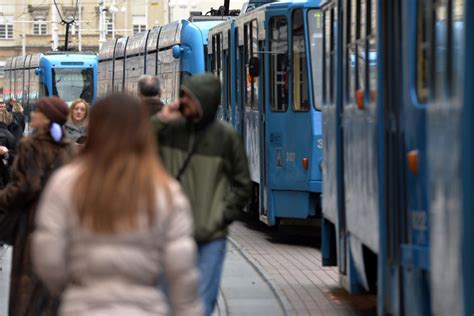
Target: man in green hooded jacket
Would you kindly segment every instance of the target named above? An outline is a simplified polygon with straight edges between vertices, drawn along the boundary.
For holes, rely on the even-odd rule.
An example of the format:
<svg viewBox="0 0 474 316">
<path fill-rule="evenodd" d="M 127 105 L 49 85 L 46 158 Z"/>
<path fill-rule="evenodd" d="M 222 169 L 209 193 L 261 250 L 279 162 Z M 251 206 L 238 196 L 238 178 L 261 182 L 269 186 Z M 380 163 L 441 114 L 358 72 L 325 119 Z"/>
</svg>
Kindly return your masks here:
<svg viewBox="0 0 474 316">
<path fill-rule="evenodd" d="M 206 316 L 211 314 L 217 298 L 226 247 L 226 239 L 229 224 L 236 219 L 248 201 L 251 189 L 247 157 L 241 138 L 230 125 L 215 118 L 221 95 L 221 84 L 219 79 L 210 73 L 190 77 L 181 87 L 179 99 L 163 108 L 153 121 L 157 132 L 160 157 L 165 167 L 171 175 L 178 178 L 192 206 L 194 221 L 194 234 L 198 247 L 198 264 L 201 274 L 200 293 L 205 306 Z"/>
</svg>

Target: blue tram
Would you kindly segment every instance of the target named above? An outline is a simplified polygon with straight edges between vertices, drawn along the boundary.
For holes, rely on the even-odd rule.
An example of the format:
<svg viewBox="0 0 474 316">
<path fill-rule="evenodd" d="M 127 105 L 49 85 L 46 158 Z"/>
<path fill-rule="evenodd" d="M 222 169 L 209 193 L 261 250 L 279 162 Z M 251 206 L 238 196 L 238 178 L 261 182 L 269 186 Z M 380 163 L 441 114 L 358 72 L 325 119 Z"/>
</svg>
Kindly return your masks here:
<svg viewBox="0 0 474 316">
<path fill-rule="evenodd" d="M 282 219 L 305 219 L 318 217 L 320 208 L 320 196 L 322 189 L 322 173 L 321 169 L 322 147 L 321 106 L 322 82 L 319 75 L 322 65 L 322 17 L 317 1 L 283 2 L 264 5 L 239 17 L 216 26 L 209 31 L 208 61 L 210 68 L 223 82 L 223 93 L 219 116 L 232 123 L 242 136 L 247 150 L 254 189 L 253 206 L 257 205 L 260 219 L 269 225 L 275 225 Z"/>
<path fill-rule="evenodd" d="M 205 54 L 207 47 L 207 39 L 208 29 L 223 21 L 203 21 L 191 22 L 184 20 L 179 20 L 154 29 L 104 43 L 99 53 L 99 96 L 104 96 L 111 92 L 124 91 L 136 93 L 138 77 L 143 74 L 159 75 L 163 91 L 162 99 L 165 104 L 171 102 L 177 98 L 180 85 L 183 79 L 193 74 L 205 72 L 206 68 Z"/>
<path fill-rule="evenodd" d="M 69 104 L 77 98 L 81 98 L 90 103 L 94 101 L 96 94 L 97 70 L 97 55 L 90 53 L 77 53 L 51 52 L 49 53 L 28 55 L 15 57 L 7 59 L 5 66 L 4 83 L 4 101 L 7 102 L 12 98 L 16 98 L 25 108 L 27 116 L 37 100 L 43 96 L 59 96 Z"/>
<path fill-rule="evenodd" d="M 324 2 L 323 125 L 324 143 L 324 182 L 322 237 L 323 264 L 337 264 L 344 284 L 349 291 L 377 290 L 379 315 L 388 314 L 424 315 L 435 314 L 472 315 L 474 311 L 473 243 L 472 182 L 474 178 L 472 164 L 472 133 L 473 17 L 473 1 L 455 0 L 446 1 L 422 0 L 334 0 Z"/>
</svg>

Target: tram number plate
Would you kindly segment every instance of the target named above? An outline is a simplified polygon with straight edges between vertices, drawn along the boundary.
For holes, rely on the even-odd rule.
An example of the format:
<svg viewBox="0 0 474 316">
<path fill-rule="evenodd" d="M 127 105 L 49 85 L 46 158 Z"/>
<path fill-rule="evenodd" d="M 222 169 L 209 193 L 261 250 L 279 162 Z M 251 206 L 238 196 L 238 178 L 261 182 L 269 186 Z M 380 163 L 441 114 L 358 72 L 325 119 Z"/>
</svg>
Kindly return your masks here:
<svg viewBox="0 0 474 316">
<path fill-rule="evenodd" d="M 295 162 L 295 158 L 296 156 L 295 152 L 287 152 L 286 155 L 286 161 L 289 162 L 293 163 Z"/>
</svg>

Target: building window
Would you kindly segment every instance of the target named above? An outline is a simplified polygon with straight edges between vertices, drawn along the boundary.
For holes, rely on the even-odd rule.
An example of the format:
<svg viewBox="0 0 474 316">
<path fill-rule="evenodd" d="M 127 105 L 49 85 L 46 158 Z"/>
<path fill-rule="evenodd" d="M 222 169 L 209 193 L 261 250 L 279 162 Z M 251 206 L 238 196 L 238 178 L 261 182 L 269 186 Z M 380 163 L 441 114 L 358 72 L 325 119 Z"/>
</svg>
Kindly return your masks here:
<svg viewBox="0 0 474 316">
<path fill-rule="evenodd" d="M 33 27 L 33 34 L 36 35 L 43 35 L 47 34 L 47 25 L 43 17 L 36 17 L 34 18 Z"/>
<path fill-rule="evenodd" d="M 0 16 L 0 39 L 13 39 L 13 16 Z"/>
<path fill-rule="evenodd" d="M 146 17 L 144 16 L 133 16 L 133 34 L 138 33 L 146 30 Z"/>
<path fill-rule="evenodd" d="M 106 17 L 106 22 L 105 20 L 106 28 L 106 34 L 108 35 L 112 35 L 113 31 L 113 21 L 112 17 Z"/>
</svg>

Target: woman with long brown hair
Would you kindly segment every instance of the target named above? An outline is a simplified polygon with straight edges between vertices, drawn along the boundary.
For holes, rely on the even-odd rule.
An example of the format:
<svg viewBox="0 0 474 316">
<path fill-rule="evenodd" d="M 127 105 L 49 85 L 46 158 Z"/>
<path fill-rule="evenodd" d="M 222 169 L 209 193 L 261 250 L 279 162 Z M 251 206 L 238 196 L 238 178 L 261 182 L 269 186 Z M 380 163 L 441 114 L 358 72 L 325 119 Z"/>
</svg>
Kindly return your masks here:
<svg viewBox="0 0 474 316">
<path fill-rule="evenodd" d="M 171 307 L 174 315 L 200 315 L 202 311 L 197 289 L 198 275 L 195 265 L 196 246 L 192 237 L 192 226 L 189 204 L 176 181 L 166 173 L 157 159 L 155 145 L 147 112 L 136 98 L 122 94 L 115 94 L 102 99 L 92 108 L 89 123 L 89 137 L 83 151 L 76 161 L 60 170 L 53 176 L 46 189 L 38 211 L 37 226 L 33 241 L 33 256 L 37 273 L 54 294 L 62 294 L 61 315 L 161 315 L 169 313 L 165 300 L 157 284 L 163 273 L 169 284 Z"/>
</svg>

